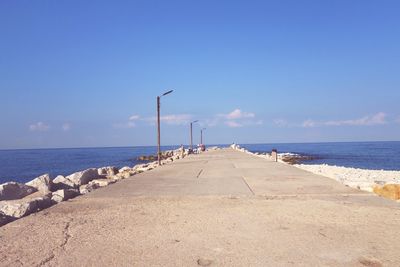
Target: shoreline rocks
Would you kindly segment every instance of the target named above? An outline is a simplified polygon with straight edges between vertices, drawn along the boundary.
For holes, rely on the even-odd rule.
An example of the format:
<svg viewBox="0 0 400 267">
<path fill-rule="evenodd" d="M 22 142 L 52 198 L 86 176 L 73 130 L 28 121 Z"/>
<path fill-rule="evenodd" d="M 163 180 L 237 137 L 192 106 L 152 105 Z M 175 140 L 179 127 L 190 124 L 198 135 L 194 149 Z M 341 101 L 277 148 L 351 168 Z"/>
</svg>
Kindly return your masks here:
<svg viewBox="0 0 400 267">
<path fill-rule="evenodd" d="M 50 207 L 53 204 L 49 196 L 44 196 L 28 199 L 22 199 L 18 200 L 6 201 L 0 203 L 0 211 L 1 213 L 14 219 L 18 219 L 40 210 Z"/>
<path fill-rule="evenodd" d="M 35 188 L 44 195 L 50 193 L 52 193 L 51 192 L 53 188 L 53 182 L 50 177 L 49 174 L 45 174 L 41 176 L 36 178 L 33 180 L 25 184 L 28 186 Z"/>
<path fill-rule="evenodd" d="M 71 181 L 65 177 L 61 175 L 60 175 L 53 179 L 53 188 L 54 190 L 67 189 L 73 189 L 78 187 Z"/>
<path fill-rule="evenodd" d="M 0 187 L 0 201 L 7 200 L 13 200 L 20 199 L 33 193 L 37 191 L 37 189 L 28 185 L 20 183 L 14 182 L 6 182 L 8 183 L 1 184 Z"/>
<path fill-rule="evenodd" d="M 152 170 L 158 167 L 158 161 L 142 164 L 138 164 L 132 167 L 124 167 L 120 169 L 112 166 L 97 168 L 92 168 L 71 174 L 67 176 L 57 176 L 53 181 L 47 173 L 26 183 L 8 182 L 0 185 L 0 226 L 36 212 L 50 207 L 61 202 L 89 193 L 97 189 L 108 186 L 112 184 L 140 173 Z M 173 151 L 167 151 L 163 154 L 164 158 L 161 165 L 164 165 L 186 156 L 187 152 L 182 153 L 181 149 Z"/>
<path fill-rule="evenodd" d="M 1 226 L 13 221 L 14 219 L 10 216 L 8 216 L 4 214 L 1 211 L 0 214 L 0 228 Z"/>
<path fill-rule="evenodd" d="M 87 184 L 93 180 L 100 177 L 98 173 L 98 170 L 94 168 L 93 168 L 74 173 L 66 177 L 65 178 L 70 181 L 77 186 L 81 186 L 82 185 Z"/>
<path fill-rule="evenodd" d="M 113 166 L 109 166 L 107 167 L 103 167 L 98 169 L 98 175 L 104 177 L 110 177 L 115 175 L 119 173 L 119 172 L 118 168 L 117 168 Z"/>
<path fill-rule="evenodd" d="M 73 198 L 79 195 L 81 195 L 80 194 L 79 190 L 73 189 L 60 189 L 62 190 L 58 190 L 52 193 L 51 200 L 55 203 L 59 203 Z"/>
<path fill-rule="evenodd" d="M 379 185 L 373 187 L 373 192 L 378 195 L 389 199 L 396 200 L 396 201 L 400 200 L 400 184 L 387 184 L 383 186 L 379 186 Z"/>
<path fill-rule="evenodd" d="M 278 154 L 278 161 L 285 164 L 289 164 L 295 167 L 320 175 L 333 179 L 347 186 L 364 191 L 371 192 L 383 197 L 394 200 L 400 200 L 400 171 L 372 170 L 327 165 L 327 164 L 310 165 L 304 164 L 296 164 L 296 158 L 301 157 L 300 155 L 289 153 Z M 232 144 L 231 148 L 239 151 L 270 160 L 271 156 L 268 154 L 253 153 L 235 144 Z"/>
</svg>

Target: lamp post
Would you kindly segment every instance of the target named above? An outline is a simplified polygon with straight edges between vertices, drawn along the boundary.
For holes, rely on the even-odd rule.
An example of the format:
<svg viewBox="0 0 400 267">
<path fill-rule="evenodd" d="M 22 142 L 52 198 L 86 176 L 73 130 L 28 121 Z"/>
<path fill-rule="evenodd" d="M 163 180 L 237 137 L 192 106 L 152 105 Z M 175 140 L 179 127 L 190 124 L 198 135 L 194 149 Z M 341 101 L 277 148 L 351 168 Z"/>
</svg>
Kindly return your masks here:
<svg viewBox="0 0 400 267">
<path fill-rule="evenodd" d="M 161 138 L 160 121 L 160 100 L 162 96 L 165 96 L 173 92 L 173 90 L 169 90 L 171 91 L 166 92 L 160 96 L 157 96 L 157 129 L 158 153 L 157 152 L 158 158 L 158 164 L 161 165 Z"/>
<path fill-rule="evenodd" d="M 193 124 L 198 122 L 198 120 L 191 122 L 190 125 L 190 146 L 192 152 L 193 150 Z"/>
<path fill-rule="evenodd" d="M 203 144 L 203 131 L 207 130 L 205 129 L 207 128 L 203 128 L 202 130 L 201 128 L 201 144 Z"/>
</svg>

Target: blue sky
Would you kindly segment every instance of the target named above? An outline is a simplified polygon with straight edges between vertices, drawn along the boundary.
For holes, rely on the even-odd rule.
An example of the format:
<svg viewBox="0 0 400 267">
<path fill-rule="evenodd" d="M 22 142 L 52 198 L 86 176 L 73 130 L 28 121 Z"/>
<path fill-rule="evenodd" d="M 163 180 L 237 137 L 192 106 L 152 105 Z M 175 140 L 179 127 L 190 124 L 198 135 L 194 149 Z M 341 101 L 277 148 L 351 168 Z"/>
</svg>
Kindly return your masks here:
<svg viewBox="0 0 400 267">
<path fill-rule="evenodd" d="M 189 121 L 199 119 L 201 124 L 195 126 L 194 137 L 197 143 L 201 126 L 207 128 L 205 138 L 207 143 L 249 143 L 400 140 L 400 48 L 400 1 L 350 1 L 175 1 L 43 1 L 0 1 L 0 126 L 0 148 L 20 148 L 155 145 L 156 136 L 154 121 L 156 96 L 174 88 L 174 93 L 162 99 L 162 144 L 189 143 Z"/>
</svg>

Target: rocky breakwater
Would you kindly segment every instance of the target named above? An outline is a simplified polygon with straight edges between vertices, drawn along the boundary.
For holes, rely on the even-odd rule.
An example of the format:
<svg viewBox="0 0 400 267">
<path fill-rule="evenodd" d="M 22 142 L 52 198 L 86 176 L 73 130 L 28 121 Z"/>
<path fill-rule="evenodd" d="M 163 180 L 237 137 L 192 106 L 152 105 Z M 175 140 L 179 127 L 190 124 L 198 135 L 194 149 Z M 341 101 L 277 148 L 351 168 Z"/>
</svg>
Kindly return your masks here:
<svg viewBox="0 0 400 267">
<path fill-rule="evenodd" d="M 324 164 L 316 165 L 306 165 L 302 164 L 300 165 L 295 165 L 296 167 L 321 175 L 331 178 L 347 186 L 365 191 L 372 192 L 380 196 L 394 200 L 400 200 L 400 171 L 376 170 L 370 170 L 336 166 L 332 166 Z"/>
<path fill-rule="evenodd" d="M 50 207 L 56 204 L 90 192 L 117 182 L 143 172 L 151 170 L 158 167 L 158 162 L 151 162 L 149 163 L 141 164 L 131 167 L 126 166 L 120 169 L 112 166 L 99 168 L 93 168 L 74 173 L 68 176 L 62 176 L 60 175 L 53 179 L 47 174 L 38 177 L 27 183 L 9 182 L 0 185 L 0 226 L 4 225 L 20 218 Z M 164 154 L 169 156 L 164 158 L 161 163 L 164 165 L 172 162 L 186 156 L 187 152 L 176 150 Z"/>
<path fill-rule="evenodd" d="M 400 171 L 374 170 L 370 170 L 336 166 L 332 166 L 325 164 L 313 165 L 297 164 L 305 160 L 314 159 L 291 153 L 280 153 L 278 156 L 278 161 L 282 163 L 289 164 L 301 169 L 320 175 L 333 179 L 347 186 L 357 189 L 369 192 L 372 192 L 380 196 L 393 200 L 400 201 Z M 270 153 L 253 153 L 235 144 L 232 144 L 231 148 L 239 151 L 270 160 L 272 158 Z"/>
<path fill-rule="evenodd" d="M 306 158 L 297 154 L 287 153 L 278 153 L 278 162 L 292 164 L 299 161 L 303 159 L 305 159 Z M 243 148 L 236 144 L 232 144 L 230 147 L 235 150 L 245 153 L 262 158 L 270 160 L 273 160 L 271 153 L 266 153 L 254 152 L 254 153 L 244 148 Z"/>
<path fill-rule="evenodd" d="M 188 151 L 184 149 L 180 148 L 181 149 L 165 151 L 161 153 L 161 160 L 167 160 L 172 161 L 177 160 L 183 158 L 188 155 Z M 137 158 L 138 161 L 154 161 L 158 160 L 158 159 L 157 155 L 142 155 Z"/>
</svg>

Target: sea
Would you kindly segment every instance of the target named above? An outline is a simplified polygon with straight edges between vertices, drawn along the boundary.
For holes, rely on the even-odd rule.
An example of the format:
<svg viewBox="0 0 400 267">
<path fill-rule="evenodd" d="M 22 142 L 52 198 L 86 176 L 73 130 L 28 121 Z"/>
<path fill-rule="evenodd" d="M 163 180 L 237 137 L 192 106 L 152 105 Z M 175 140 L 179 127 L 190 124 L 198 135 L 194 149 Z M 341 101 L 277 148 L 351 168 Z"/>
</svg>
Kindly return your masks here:
<svg viewBox="0 0 400 267">
<path fill-rule="evenodd" d="M 156 155 L 157 148 L 153 146 L 137 147 L 99 148 L 45 149 L 34 149 L 0 150 L 0 184 L 8 181 L 27 182 L 43 174 L 48 173 L 54 178 L 58 175 L 68 175 L 72 173 L 90 168 L 97 168 L 107 166 L 115 166 L 120 168 L 126 166 L 132 166 L 144 162 L 138 160 L 138 157 L 144 155 Z M 365 169 L 384 170 L 400 170 L 400 142 L 344 142 L 340 143 L 285 143 L 275 144 L 241 144 L 239 145 L 253 152 L 264 153 L 270 152 L 273 149 L 277 149 L 279 153 L 291 153 L 305 156 L 309 160 L 304 160 L 303 164 L 324 164 Z M 176 149 L 180 146 L 164 146 L 162 151 Z M 225 147 L 229 145 L 214 145 L 221 147 Z"/>
</svg>

